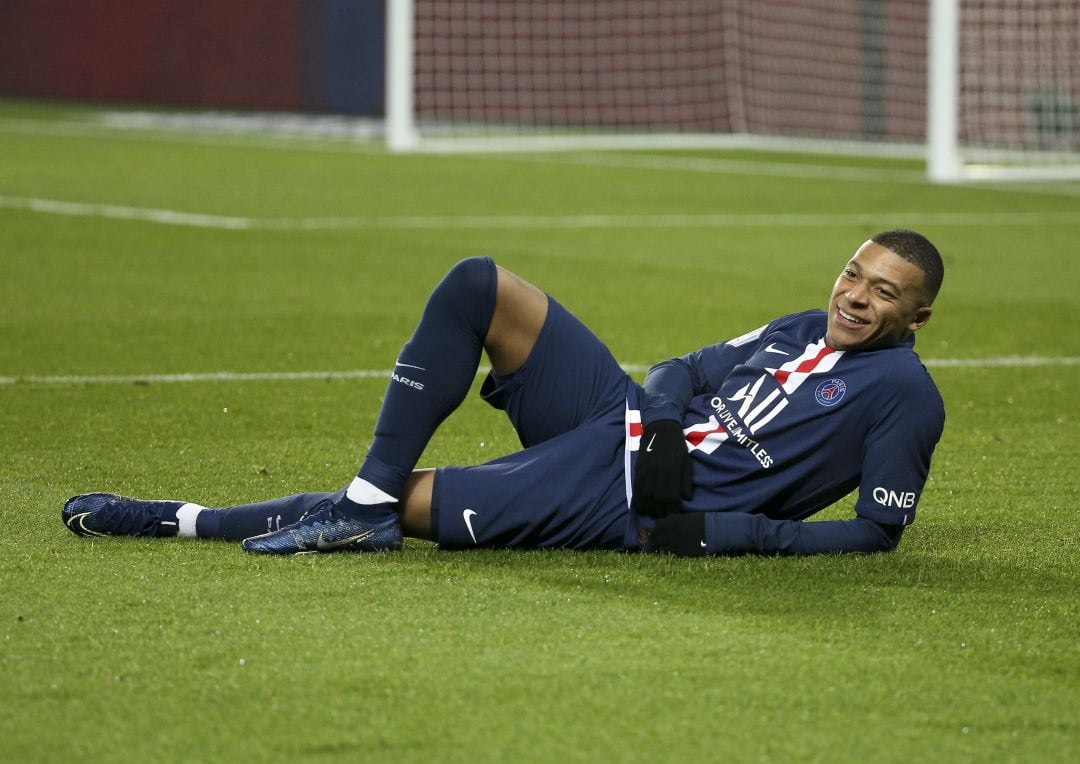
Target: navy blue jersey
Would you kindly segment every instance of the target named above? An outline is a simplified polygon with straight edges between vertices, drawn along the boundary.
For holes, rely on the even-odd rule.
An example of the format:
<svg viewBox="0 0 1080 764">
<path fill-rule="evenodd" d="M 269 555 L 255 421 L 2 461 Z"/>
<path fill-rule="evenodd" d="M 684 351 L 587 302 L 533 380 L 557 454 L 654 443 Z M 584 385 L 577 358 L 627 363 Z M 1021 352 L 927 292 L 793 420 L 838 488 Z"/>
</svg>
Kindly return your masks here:
<svg viewBox="0 0 1080 764">
<path fill-rule="evenodd" d="M 438 469 L 432 496 L 434 535 L 443 548 L 498 547 L 647 548 L 652 521 L 631 511 L 635 459 L 645 422 L 666 418 L 681 420 L 694 466 L 695 493 L 685 508 L 705 513 L 704 549 L 710 554 L 868 552 L 894 548 L 904 525 L 912 521 L 944 415 L 940 397 L 909 343 L 873 351 L 841 352 L 825 347 L 826 315 L 818 310 L 783 317 L 752 333 L 655 366 L 643 388 L 624 374 L 605 345 L 554 300 L 529 359 L 508 377 L 488 377 L 482 391 L 486 401 L 507 412 L 526 449 L 477 466 Z M 857 488 L 861 487 L 856 519 L 805 523 L 799 521 Z"/>
<path fill-rule="evenodd" d="M 751 513 L 778 520 L 802 520 L 858 488 L 857 515 L 887 525 L 903 526 L 911 523 L 928 473 L 931 455 L 944 427 L 944 406 L 934 383 L 913 350 L 914 337 L 899 345 L 866 351 L 837 351 L 825 345 L 827 314 L 812 310 L 783 317 L 747 335 L 654 366 L 643 396 L 642 418 L 646 424 L 662 418 L 681 420 L 694 463 L 694 494 L 685 505 L 688 510 Z"/>
</svg>

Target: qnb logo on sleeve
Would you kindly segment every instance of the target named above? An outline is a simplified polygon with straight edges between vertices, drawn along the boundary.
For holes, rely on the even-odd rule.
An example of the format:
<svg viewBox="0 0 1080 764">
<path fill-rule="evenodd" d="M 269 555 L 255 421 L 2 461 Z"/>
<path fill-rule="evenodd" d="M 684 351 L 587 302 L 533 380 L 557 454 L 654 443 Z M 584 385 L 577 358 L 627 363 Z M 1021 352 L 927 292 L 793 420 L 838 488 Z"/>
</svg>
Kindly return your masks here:
<svg viewBox="0 0 1080 764">
<path fill-rule="evenodd" d="M 915 492 L 897 492 L 878 486 L 873 489 L 872 494 L 874 501 L 882 506 L 909 509 L 915 506 L 917 495 Z"/>
</svg>

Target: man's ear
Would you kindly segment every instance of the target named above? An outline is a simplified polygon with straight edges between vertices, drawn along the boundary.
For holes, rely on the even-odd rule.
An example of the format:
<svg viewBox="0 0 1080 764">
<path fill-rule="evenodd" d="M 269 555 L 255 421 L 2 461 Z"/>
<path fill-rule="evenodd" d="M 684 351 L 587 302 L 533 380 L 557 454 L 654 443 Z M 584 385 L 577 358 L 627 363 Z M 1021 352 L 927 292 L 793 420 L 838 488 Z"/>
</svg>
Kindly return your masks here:
<svg viewBox="0 0 1080 764">
<path fill-rule="evenodd" d="M 909 330 L 913 332 L 919 330 L 928 323 L 933 312 L 932 307 L 928 306 L 917 308 L 912 319 L 908 326 Z"/>
</svg>

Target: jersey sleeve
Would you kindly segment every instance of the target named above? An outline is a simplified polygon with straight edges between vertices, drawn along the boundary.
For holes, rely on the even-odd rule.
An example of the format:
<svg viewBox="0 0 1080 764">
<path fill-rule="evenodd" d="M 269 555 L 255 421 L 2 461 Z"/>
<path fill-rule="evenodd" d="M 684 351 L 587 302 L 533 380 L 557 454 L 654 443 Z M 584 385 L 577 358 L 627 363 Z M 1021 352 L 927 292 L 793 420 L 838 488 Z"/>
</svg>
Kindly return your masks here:
<svg viewBox="0 0 1080 764">
<path fill-rule="evenodd" d="M 662 419 L 681 420 L 693 396 L 716 391 L 734 367 L 750 358 L 756 350 L 760 339 L 772 324 L 768 324 L 737 338 L 707 346 L 689 354 L 658 363 L 649 370 L 643 385 L 645 395 L 642 405 L 642 421 L 646 425 Z"/>
<path fill-rule="evenodd" d="M 896 549 L 903 531 L 903 526 L 882 524 L 862 517 L 845 520 L 813 521 L 772 519 L 763 515 L 737 512 L 705 512 L 705 538 L 701 543 L 704 554 L 729 556 L 750 554 L 771 555 L 802 555 L 887 552 Z"/>
<path fill-rule="evenodd" d="M 865 440 L 858 499 L 854 508 L 858 516 L 888 525 L 905 526 L 914 522 L 917 506 L 928 475 L 932 454 L 943 430 L 945 413 L 942 401 L 932 382 L 920 367 L 921 379 L 902 381 L 897 390 L 878 410 L 878 415 Z"/>
</svg>

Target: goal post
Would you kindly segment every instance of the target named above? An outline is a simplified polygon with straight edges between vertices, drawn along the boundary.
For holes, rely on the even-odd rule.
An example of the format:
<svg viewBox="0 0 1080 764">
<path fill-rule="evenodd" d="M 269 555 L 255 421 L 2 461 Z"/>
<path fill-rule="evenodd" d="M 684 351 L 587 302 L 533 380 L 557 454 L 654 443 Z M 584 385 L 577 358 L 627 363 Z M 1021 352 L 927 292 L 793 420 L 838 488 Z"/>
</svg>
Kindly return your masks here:
<svg viewBox="0 0 1080 764">
<path fill-rule="evenodd" d="M 925 157 L 928 178 L 938 182 L 1023 178 L 1080 179 L 1080 2 L 1073 0 L 550 0 L 387 0 L 386 143 L 390 151 L 446 152 L 664 148 L 764 148 Z"/>
<path fill-rule="evenodd" d="M 1080 3 L 1075 0 L 930 0 L 928 84 L 927 177 L 936 182 L 1019 180 L 1080 180 Z"/>
<path fill-rule="evenodd" d="M 415 9 L 413 0 L 387 0 L 386 15 L 385 119 L 386 145 L 390 152 L 406 152 L 416 150 L 419 146 L 419 137 L 416 127 L 414 108 L 414 19 Z"/>
<path fill-rule="evenodd" d="M 926 157 L 928 178 L 935 182 L 955 182 L 962 179 L 963 169 L 959 154 L 957 113 L 959 100 L 958 62 L 959 48 L 959 0 L 930 0 L 930 13 L 928 33 L 927 124 Z"/>
</svg>

